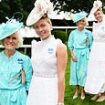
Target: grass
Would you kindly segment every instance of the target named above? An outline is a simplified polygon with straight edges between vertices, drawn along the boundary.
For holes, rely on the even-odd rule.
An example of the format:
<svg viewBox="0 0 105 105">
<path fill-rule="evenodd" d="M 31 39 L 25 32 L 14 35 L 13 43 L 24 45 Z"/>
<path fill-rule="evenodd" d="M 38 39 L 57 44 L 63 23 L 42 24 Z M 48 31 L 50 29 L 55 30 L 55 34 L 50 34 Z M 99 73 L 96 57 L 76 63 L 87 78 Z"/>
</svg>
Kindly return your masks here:
<svg viewBox="0 0 105 105">
<path fill-rule="evenodd" d="M 94 101 L 92 101 L 90 100 L 93 95 L 88 95 L 90 94 L 86 95 L 86 96 L 85 100 L 81 100 L 79 96 L 78 98 L 74 100 L 72 99 L 75 89 L 74 91 L 75 87 L 74 86 L 70 86 L 69 83 L 70 67 L 69 69 L 70 65 L 69 67 L 70 63 L 70 57 L 67 58 L 69 58 L 68 61 L 66 72 L 66 83 L 65 96 L 65 105 L 105 105 L 105 102 L 98 103 Z M 69 55 L 69 54 L 68 53 L 68 55 Z"/>
</svg>

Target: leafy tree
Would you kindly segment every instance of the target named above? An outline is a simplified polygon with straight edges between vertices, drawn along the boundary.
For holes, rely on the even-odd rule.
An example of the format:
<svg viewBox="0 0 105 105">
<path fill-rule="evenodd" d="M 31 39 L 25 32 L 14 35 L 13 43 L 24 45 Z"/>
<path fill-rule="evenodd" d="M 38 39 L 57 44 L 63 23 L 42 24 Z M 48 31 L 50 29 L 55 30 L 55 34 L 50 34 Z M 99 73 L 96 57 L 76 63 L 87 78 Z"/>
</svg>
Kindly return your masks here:
<svg viewBox="0 0 105 105">
<path fill-rule="evenodd" d="M 5 18 L 7 15 L 10 19 L 12 17 L 14 13 L 19 12 L 21 12 L 23 15 L 24 16 L 23 21 L 25 22 L 26 19 L 29 13 L 32 9 L 34 6 L 34 4 L 35 0 L 2 0 L 2 2 L 0 2 L 0 23 L 7 20 Z M 51 0 L 52 3 L 53 1 L 54 6 L 54 10 L 57 10 L 58 8 L 59 12 L 62 11 L 73 12 L 77 12 L 83 10 L 89 13 L 89 12 L 92 7 L 94 0 Z M 105 0 L 101 0 L 103 3 L 104 9 L 105 7 Z"/>
</svg>

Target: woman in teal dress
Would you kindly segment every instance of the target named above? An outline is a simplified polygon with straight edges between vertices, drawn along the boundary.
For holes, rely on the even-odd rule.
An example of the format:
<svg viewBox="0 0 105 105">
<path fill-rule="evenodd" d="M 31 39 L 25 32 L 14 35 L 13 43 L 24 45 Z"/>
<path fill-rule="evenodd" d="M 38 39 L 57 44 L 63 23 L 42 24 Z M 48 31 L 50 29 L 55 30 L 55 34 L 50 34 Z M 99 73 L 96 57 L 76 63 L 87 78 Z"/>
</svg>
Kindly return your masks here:
<svg viewBox="0 0 105 105">
<path fill-rule="evenodd" d="M 26 99 L 27 93 L 30 83 L 32 75 L 32 68 L 30 58 L 28 56 L 24 55 L 15 49 L 18 48 L 22 43 L 22 38 L 18 33 L 17 31 L 23 26 L 23 24 L 19 22 L 14 19 L 13 20 L 9 20 L 5 23 L 0 24 L 0 41 L 3 46 L 4 46 L 4 50 L 0 52 L 0 105 L 26 105 Z"/>
<path fill-rule="evenodd" d="M 85 19 L 87 14 L 85 12 L 81 12 L 76 14 L 75 14 L 73 18 L 73 20 L 76 24 L 77 25 L 77 29 L 74 30 L 70 33 L 68 41 L 68 46 L 70 50 L 71 56 L 70 74 L 70 85 L 75 85 L 76 87 L 75 93 L 73 97 L 73 99 L 76 99 L 78 96 L 80 86 L 81 88 L 82 86 L 81 95 L 81 99 L 84 100 L 85 98 L 84 86 L 85 84 L 86 78 L 87 66 L 89 54 L 90 48 L 91 50 L 92 39 L 92 35 L 91 31 L 90 31 L 86 29 L 85 30 L 86 23 L 86 19 Z"/>
</svg>

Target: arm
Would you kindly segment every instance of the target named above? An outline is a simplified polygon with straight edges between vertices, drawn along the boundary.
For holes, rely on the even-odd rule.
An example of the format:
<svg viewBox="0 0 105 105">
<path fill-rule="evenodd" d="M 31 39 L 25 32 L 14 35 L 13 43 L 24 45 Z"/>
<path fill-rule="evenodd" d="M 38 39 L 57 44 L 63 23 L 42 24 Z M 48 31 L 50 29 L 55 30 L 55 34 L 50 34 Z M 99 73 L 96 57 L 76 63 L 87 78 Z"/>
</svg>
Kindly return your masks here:
<svg viewBox="0 0 105 105">
<path fill-rule="evenodd" d="M 59 46 L 58 44 L 57 51 L 57 69 L 58 83 L 58 103 L 63 103 L 64 102 L 64 98 L 65 86 L 65 73 L 67 61 L 67 51 L 66 47 L 62 42 Z"/>
<path fill-rule="evenodd" d="M 91 47 L 93 42 L 93 36 L 91 31 L 88 36 L 89 42 L 89 48 L 91 51 Z"/>
<path fill-rule="evenodd" d="M 32 78 L 32 68 L 31 61 L 29 57 L 27 57 L 24 62 L 23 68 L 25 72 L 25 82 L 26 80 L 25 85 L 27 91 L 29 88 L 30 83 Z"/>
<path fill-rule="evenodd" d="M 73 61 L 76 62 L 77 60 L 77 59 L 73 52 L 73 47 L 74 49 L 73 42 L 74 44 L 73 32 L 71 32 L 68 39 L 68 47 L 70 51 L 70 54 Z"/>
</svg>

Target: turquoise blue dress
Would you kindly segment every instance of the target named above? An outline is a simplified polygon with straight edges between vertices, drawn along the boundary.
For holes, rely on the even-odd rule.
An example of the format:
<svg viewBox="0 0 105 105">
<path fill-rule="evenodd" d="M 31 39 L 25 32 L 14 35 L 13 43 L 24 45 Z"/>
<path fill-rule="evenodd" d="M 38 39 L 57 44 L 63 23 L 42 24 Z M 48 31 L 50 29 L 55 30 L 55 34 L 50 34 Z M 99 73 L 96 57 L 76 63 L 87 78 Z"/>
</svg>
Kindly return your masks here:
<svg viewBox="0 0 105 105">
<path fill-rule="evenodd" d="M 1 52 L 0 53 L 0 105 L 26 105 L 26 95 L 27 97 L 26 90 L 30 89 L 29 88 L 30 82 L 31 82 L 32 74 L 32 68 L 31 61 L 29 57 L 20 53 L 21 52 L 16 51 L 14 55 L 10 57 L 10 58 L 5 55 L 4 51 L 3 51 Z M 24 84 L 22 84 L 21 79 L 21 69 L 24 70 L 25 74 L 25 76 L 26 80 Z"/>
<path fill-rule="evenodd" d="M 70 71 L 70 85 L 75 85 L 84 86 L 86 79 L 87 67 L 89 55 L 89 51 L 91 50 L 92 41 L 93 37 L 92 39 L 92 35 L 91 31 L 90 31 L 86 29 L 85 29 L 81 31 L 80 31 L 77 29 L 76 29 L 72 31 L 69 36 L 68 42 L 68 46 L 70 50 L 73 50 L 73 52 L 77 58 L 77 62 L 75 62 L 71 60 Z"/>
</svg>

